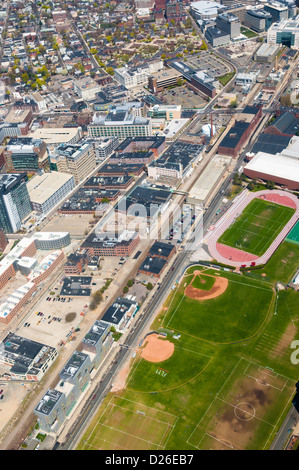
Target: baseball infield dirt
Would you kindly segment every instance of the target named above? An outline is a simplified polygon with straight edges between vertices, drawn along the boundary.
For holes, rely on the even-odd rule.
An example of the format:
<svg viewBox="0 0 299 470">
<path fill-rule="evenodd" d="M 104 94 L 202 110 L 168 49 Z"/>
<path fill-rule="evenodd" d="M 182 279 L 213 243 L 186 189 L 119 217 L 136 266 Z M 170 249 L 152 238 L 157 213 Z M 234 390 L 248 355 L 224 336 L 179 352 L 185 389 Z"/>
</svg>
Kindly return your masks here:
<svg viewBox="0 0 299 470">
<path fill-rule="evenodd" d="M 213 286 L 210 290 L 201 290 L 192 286 L 192 283 L 196 276 L 202 273 L 198 271 L 194 271 L 194 276 L 190 284 L 186 288 L 184 292 L 185 296 L 195 300 L 206 300 L 215 298 L 219 296 L 224 293 L 227 288 L 228 284 L 228 279 L 221 277 L 215 277 L 215 282 Z M 209 275 L 205 273 L 206 277 Z"/>
<path fill-rule="evenodd" d="M 140 356 L 144 359 L 150 362 L 160 362 L 164 361 L 169 358 L 173 354 L 174 350 L 174 344 L 167 340 L 162 339 L 158 334 L 152 334 L 147 336 L 145 345 L 141 351 Z"/>
</svg>

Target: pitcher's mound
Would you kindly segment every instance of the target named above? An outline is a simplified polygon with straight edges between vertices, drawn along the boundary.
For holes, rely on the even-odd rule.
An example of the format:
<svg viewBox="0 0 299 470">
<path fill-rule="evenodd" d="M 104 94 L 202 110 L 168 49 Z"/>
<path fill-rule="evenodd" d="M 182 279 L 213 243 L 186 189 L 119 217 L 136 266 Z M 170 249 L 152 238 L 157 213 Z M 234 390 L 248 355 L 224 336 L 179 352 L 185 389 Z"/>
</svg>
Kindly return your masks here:
<svg viewBox="0 0 299 470">
<path fill-rule="evenodd" d="M 215 277 L 215 282 L 213 286 L 210 290 L 203 290 L 196 288 L 191 285 L 195 277 L 197 272 L 196 271 L 191 283 L 187 286 L 184 292 L 185 296 L 195 300 L 206 300 L 215 298 L 223 294 L 226 290 L 228 286 L 228 279 L 221 277 Z"/>
<path fill-rule="evenodd" d="M 161 362 L 166 360 L 171 357 L 174 351 L 174 344 L 167 340 L 163 340 L 158 334 L 153 333 L 146 338 L 146 342 L 145 346 L 140 353 L 140 356 L 144 359 L 150 362 Z"/>
</svg>

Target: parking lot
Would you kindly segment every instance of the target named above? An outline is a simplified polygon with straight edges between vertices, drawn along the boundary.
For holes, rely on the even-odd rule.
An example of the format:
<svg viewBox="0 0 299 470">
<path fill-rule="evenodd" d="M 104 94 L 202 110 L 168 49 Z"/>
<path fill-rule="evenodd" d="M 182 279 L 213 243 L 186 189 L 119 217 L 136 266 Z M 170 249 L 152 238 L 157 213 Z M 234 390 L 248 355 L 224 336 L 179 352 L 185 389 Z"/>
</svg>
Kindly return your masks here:
<svg viewBox="0 0 299 470">
<path fill-rule="evenodd" d="M 195 109 L 204 107 L 207 103 L 207 98 L 202 95 L 198 92 L 192 90 L 185 85 L 173 88 L 166 89 L 157 96 L 161 99 L 168 105 L 181 105 L 185 109 Z"/>
<path fill-rule="evenodd" d="M 32 383 L 24 382 L 11 382 L 0 379 L 0 391 L 3 390 L 0 394 L 0 432 L 7 424 L 16 412 L 22 403 L 28 393 L 36 384 Z M 4 373 L 9 371 L 9 367 L 0 363 L 0 376 Z"/>
<path fill-rule="evenodd" d="M 202 52 L 197 56 L 191 56 L 187 58 L 186 65 L 189 66 L 195 70 L 204 70 L 210 75 L 215 78 L 224 75 L 230 71 L 230 67 L 214 54 L 213 55 L 208 52 Z"/>
<path fill-rule="evenodd" d="M 16 334 L 53 347 L 57 347 L 61 341 L 65 342 L 69 340 L 82 320 L 84 315 L 88 312 L 89 297 L 60 297 L 59 294 L 62 284 L 58 281 L 54 286 L 50 288 L 49 293 L 39 300 L 34 307 L 20 323 L 16 329 Z"/>
</svg>

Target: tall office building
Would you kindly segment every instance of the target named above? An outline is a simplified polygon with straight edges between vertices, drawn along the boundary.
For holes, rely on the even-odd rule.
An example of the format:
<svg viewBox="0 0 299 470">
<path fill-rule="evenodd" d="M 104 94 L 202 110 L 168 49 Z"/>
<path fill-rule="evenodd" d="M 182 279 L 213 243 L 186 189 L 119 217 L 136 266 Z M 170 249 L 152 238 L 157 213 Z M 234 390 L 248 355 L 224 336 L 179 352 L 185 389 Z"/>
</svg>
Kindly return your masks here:
<svg viewBox="0 0 299 470">
<path fill-rule="evenodd" d="M 217 15 L 216 23 L 216 27 L 220 30 L 225 32 L 229 34 L 231 39 L 240 36 L 240 29 L 241 23 L 238 17 L 231 13 L 221 13 Z"/>
<path fill-rule="evenodd" d="M 26 174 L 2 174 L 0 177 L 0 226 L 6 233 L 13 233 L 21 229 L 22 221 L 29 215 L 32 210 L 29 196 L 26 183 Z"/>
<path fill-rule="evenodd" d="M 35 172 L 49 166 L 49 160 L 47 148 L 45 142 L 40 139 L 36 139 L 29 137 L 12 137 L 9 141 L 4 150 L 4 155 L 6 166 L 8 172 Z"/>
<path fill-rule="evenodd" d="M 288 14 L 288 6 L 282 4 L 277 2 L 270 2 L 264 5 L 264 10 L 270 13 L 272 17 L 272 23 L 281 21 L 282 20 L 287 20 L 289 15 Z"/>
<path fill-rule="evenodd" d="M 129 137 L 151 136 L 152 134 L 151 120 L 146 118 L 140 117 L 133 114 L 132 109 L 120 106 L 113 109 L 111 109 L 106 116 L 100 116 L 94 115 L 93 122 L 88 127 L 88 132 L 90 137 L 111 137 L 113 136 L 122 139 Z"/>
<path fill-rule="evenodd" d="M 51 164 L 52 169 L 64 173 L 68 173 L 73 175 L 76 185 L 82 182 L 96 167 L 96 159 L 93 144 L 88 142 L 81 144 L 76 144 L 70 145 L 62 144 L 57 147 L 50 156 Z"/>
<path fill-rule="evenodd" d="M 263 9 L 250 9 L 246 11 L 245 18 L 245 25 L 257 32 L 263 32 L 268 30 L 271 25 L 272 21 L 272 17 L 271 14 Z"/>
</svg>

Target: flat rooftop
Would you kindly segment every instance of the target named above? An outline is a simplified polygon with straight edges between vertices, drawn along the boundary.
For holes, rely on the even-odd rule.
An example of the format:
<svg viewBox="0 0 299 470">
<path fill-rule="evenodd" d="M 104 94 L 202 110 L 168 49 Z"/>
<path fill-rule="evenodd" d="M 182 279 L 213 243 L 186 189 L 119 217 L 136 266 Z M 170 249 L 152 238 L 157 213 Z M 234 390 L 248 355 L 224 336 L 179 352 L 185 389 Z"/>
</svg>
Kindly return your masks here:
<svg viewBox="0 0 299 470">
<path fill-rule="evenodd" d="M 56 172 L 52 173 L 45 173 L 41 175 L 37 174 L 30 179 L 27 183 L 27 189 L 29 193 L 30 200 L 35 203 L 42 204 L 47 201 L 47 200 L 67 183 L 73 181 L 73 188 L 75 184 L 73 176 L 66 173 Z"/>
<path fill-rule="evenodd" d="M 254 158 L 244 167 L 244 170 L 251 170 L 260 173 L 266 174 L 270 176 L 282 178 L 290 181 L 299 182 L 299 160 L 295 158 L 279 155 L 274 155 L 266 153 L 258 152 Z"/>
<path fill-rule="evenodd" d="M 76 137 L 78 132 L 82 128 L 78 127 L 72 128 L 45 128 L 37 129 L 30 133 L 30 136 L 35 139 L 43 140 L 47 144 L 58 144 L 62 143 L 69 142 Z"/>
<path fill-rule="evenodd" d="M 159 275 L 162 271 L 167 263 L 167 260 L 162 258 L 147 256 L 145 260 L 143 262 L 139 267 L 139 271 L 144 271 L 150 273 L 150 274 Z"/>
<path fill-rule="evenodd" d="M 191 198 L 197 199 L 199 202 L 204 203 L 207 199 L 215 187 L 219 179 L 222 175 L 228 166 L 231 161 L 231 157 L 221 156 L 215 156 L 208 165 L 203 172 L 202 172 L 190 191 L 189 196 Z"/>
</svg>

